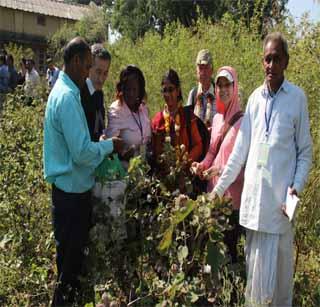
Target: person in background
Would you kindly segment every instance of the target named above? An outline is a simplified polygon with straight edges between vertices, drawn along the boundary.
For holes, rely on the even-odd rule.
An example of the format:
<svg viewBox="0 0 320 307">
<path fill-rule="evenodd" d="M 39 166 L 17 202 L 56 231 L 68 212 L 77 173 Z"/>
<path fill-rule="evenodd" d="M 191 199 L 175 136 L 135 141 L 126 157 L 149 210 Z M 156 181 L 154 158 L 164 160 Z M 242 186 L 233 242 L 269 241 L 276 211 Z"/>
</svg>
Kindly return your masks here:
<svg viewBox="0 0 320 307">
<path fill-rule="evenodd" d="M 243 113 L 241 112 L 238 91 L 238 81 L 236 72 L 234 68 L 228 66 L 224 66 L 219 69 L 217 73 L 215 87 L 216 95 L 216 101 L 218 106 L 222 103 L 222 107 L 218 107 L 218 111 L 213 119 L 210 144 L 208 152 L 204 160 L 199 163 L 195 162 L 192 165 L 196 174 L 203 178 L 208 180 L 207 192 L 211 192 L 216 184 L 225 166 L 232 151 L 240 126 Z M 226 196 L 231 197 L 233 208 L 233 212 L 230 218 L 230 223 L 233 229 L 225 232 L 225 242 L 228 248 L 232 263 L 237 263 L 237 243 L 241 232 L 239 222 L 239 212 L 241 197 L 243 186 L 243 172 L 242 170 L 237 178 L 225 193 Z"/>
<path fill-rule="evenodd" d="M 246 230 L 245 254 L 246 258 L 247 279 L 245 296 L 247 306 L 292 306 L 294 257 L 293 259 L 293 226 L 287 215 L 285 203 L 287 195 L 297 195 L 302 191 L 307 179 L 312 160 L 312 145 L 306 96 L 300 88 L 286 80 L 284 74 L 289 62 L 288 43 L 281 33 L 275 32 L 267 35 L 263 44 L 263 64 L 265 75 L 264 84 L 255 90 L 249 98 L 233 150 L 212 193 L 212 199 L 217 195 L 221 197 L 237 177 L 243 167 L 245 168 L 244 177 L 244 186 L 241 199 L 240 214 L 240 223 Z"/>
<path fill-rule="evenodd" d="M 8 67 L 9 77 L 9 84 L 8 84 L 11 91 L 14 91 L 18 83 L 18 74 L 14 66 L 14 59 L 12 55 L 10 54 L 9 53 L 6 57 Z"/>
<path fill-rule="evenodd" d="M 212 55 L 208 49 L 204 49 L 199 51 L 196 60 L 196 71 L 198 83 L 196 87 L 192 88 L 188 96 L 187 105 L 192 105 L 194 109 L 194 114 L 200 118 L 205 124 L 209 130 L 211 129 L 213 117 L 216 112 L 216 107 L 214 91 L 214 83 L 212 79 L 213 72 L 213 68 Z"/>
<path fill-rule="evenodd" d="M 108 124 L 104 133 L 107 137 L 118 136 L 122 138 L 124 143 L 124 151 L 120 158 L 122 159 L 124 167 L 128 167 L 128 162 L 132 156 L 140 154 L 145 157 L 146 151 L 146 147 L 150 141 L 151 137 L 151 131 L 148 110 L 144 100 L 146 96 L 145 85 L 145 80 L 142 71 L 137 67 L 133 65 L 129 65 L 121 71 L 119 80 L 116 87 L 116 95 L 117 99 L 110 106 L 108 110 Z"/>
<path fill-rule="evenodd" d="M 18 77 L 17 84 L 19 85 L 23 85 L 25 83 L 26 67 L 26 59 L 24 58 L 22 58 L 20 62 L 20 69 L 18 73 Z"/>
<path fill-rule="evenodd" d="M 30 59 L 26 60 L 26 66 L 25 83 L 24 90 L 27 97 L 33 98 L 36 96 L 37 92 L 37 88 L 40 84 L 40 77 L 36 69 L 35 68 L 35 63 L 33 59 Z"/>
<path fill-rule="evenodd" d="M 6 61 L 6 56 L 2 54 L 1 56 L 0 54 L 0 94 L 5 94 L 9 92 L 10 91 L 9 84 L 9 72 L 8 67 Z"/>
<path fill-rule="evenodd" d="M 58 78 L 60 70 L 59 68 L 55 66 L 53 61 L 50 57 L 48 60 L 47 58 L 47 63 L 48 67 L 46 73 L 46 78 L 48 85 L 49 89 L 52 89 L 55 83 Z"/>
<path fill-rule="evenodd" d="M 80 90 L 84 85 L 92 64 L 92 57 L 89 45 L 80 37 L 76 37 L 67 44 L 64 50 L 64 69 L 60 73 L 57 81 L 49 96 L 46 108 L 44 123 L 44 146 L 43 151 L 44 177 L 46 181 L 52 185 L 52 210 L 54 234 L 56 242 L 57 281 L 54 292 L 52 306 L 83 306 L 82 296 L 86 289 L 81 288 L 81 275 L 84 259 L 84 251 L 88 239 L 92 210 L 91 190 L 95 183 L 94 172 L 96 168 L 109 153 L 121 151 L 122 141 L 117 137 L 97 142 L 91 142 L 85 115 L 80 100 Z"/>
<path fill-rule="evenodd" d="M 9 80 L 9 75 L 8 68 L 6 64 L 6 57 L 4 54 L 0 54 L 0 114 L 1 116 L 2 109 L 6 94 L 7 93 L 10 91 L 9 84 L 8 86 Z"/>
<path fill-rule="evenodd" d="M 81 101 L 86 117 L 91 139 L 93 141 L 98 142 L 101 135 L 102 135 L 105 128 L 105 114 L 104 99 L 103 86 L 108 76 L 111 60 L 111 56 L 109 52 L 104 48 L 102 44 L 95 44 L 91 46 L 91 51 L 93 58 L 93 64 L 89 72 L 89 76 L 86 80 L 86 82 L 81 90 Z"/>
</svg>

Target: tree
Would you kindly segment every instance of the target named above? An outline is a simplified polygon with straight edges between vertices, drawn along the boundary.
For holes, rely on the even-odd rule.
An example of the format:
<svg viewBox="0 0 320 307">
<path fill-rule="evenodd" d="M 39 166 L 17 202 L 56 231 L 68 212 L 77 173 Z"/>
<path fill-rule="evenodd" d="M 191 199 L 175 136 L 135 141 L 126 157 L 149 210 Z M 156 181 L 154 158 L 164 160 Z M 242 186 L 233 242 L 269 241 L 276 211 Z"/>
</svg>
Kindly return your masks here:
<svg viewBox="0 0 320 307">
<path fill-rule="evenodd" d="M 239 19 L 243 18 L 248 27 L 254 15 L 259 17 L 259 28 L 261 32 L 267 26 L 282 19 L 288 0 L 251 0 L 247 1 L 241 0 L 186 0 L 188 1 L 176 0 L 103 0 L 109 13 L 112 28 L 124 35 L 129 37 L 133 40 L 143 36 L 148 30 L 154 30 L 162 34 L 166 24 L 176 21 L 187 27 L 192 26 L 197 20 L 201 16 L 213 22 L 220 20 L 225 13 L 230 13 L 234 19 Z"/>
</svg>

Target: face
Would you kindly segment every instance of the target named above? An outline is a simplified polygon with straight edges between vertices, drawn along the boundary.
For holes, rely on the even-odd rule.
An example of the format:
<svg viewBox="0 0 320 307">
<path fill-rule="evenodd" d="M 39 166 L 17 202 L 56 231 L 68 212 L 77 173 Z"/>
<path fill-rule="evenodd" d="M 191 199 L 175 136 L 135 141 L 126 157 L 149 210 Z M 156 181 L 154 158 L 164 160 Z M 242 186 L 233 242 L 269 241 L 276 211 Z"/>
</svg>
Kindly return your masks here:
<svg viewBox="0 0 320 307">
<path fill-rule="evenodd" d="M 139 83 L 136 75 L 130 75 L 127 81 L 124 86 L 123 92 L 123 96 L 126 103 L 131 110 L 137 110 L 141 102 L 140 101 Z"/>
<path fill-rule="evenodd" d="M 75 55 L 73 64 L 75 65 L 74 68 L 76 72 L 77 70 L 77 83 L 81 89 L 82 86 L 83 88 L 86 79 L 89 75 L 89 72 L 92 65 L 92 56 L 90 52 L 87 52 L 83 58 L 82 59 L 79 55 Z"/>
<path fill-rule="evenodd" d="M 266 80 L 272 90 L 278 89 L 282 82 L 284 78 L 284 72 L 287 67 L 288 63 L 288 59 L 283 50 L 281 43 L 278 41 L 269 41 L 265 47 L 263 59 L 263 65 L 265 73 Z"/>
<path fill-rule="evenodd" d="M 219 77 L 216 84 L 217 88 L 217 94 L 218 94 L 220 99 L 226 107 L 229 105 L 233 96 L 234 91 L 233 87 L 233 83 L 228 80 L 227 78 L 223 77 Z"/>
<path fill-rule="evenodd" d="M 197 67 L 197 75 L 198 81 L 202 84 L 210 83 L 213 72 L 212 66 L 209 64 L 198 64 Z"/>
<path fill-rule="evenodd" d="M 32 62 L 28 60 L 27 59 L 26 64 L 25 66 L 28 71 L 31 71 L 33 66 Z"/>
<path fill-rule="evenodd" d="M 180 88 L 178 88 L 168 80 L 164 80 L 163 85 L 162 83 L 162 88 L 161 90 L 165 101 L 169 109 L 169 110 L 173 110 L 177 107 L 178 103 L 178 99 L 180 92 Z"/>
<path fill-rule="evenodd" d="M 93 61 L 93 65 L 90 70 L 89 77 L 92 82 L 95 89 L 98 90 L 102 90 L 104 84 L 108 76 L 110 64 L 110 61 L 96 57 Z"/>
</svg>

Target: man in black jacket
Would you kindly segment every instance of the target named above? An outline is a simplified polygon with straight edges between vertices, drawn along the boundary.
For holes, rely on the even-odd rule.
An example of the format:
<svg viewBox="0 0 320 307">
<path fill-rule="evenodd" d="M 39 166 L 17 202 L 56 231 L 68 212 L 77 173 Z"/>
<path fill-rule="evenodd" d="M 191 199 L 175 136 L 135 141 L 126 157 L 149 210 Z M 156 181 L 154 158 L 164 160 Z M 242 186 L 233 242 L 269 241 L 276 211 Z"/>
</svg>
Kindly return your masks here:
<svg viewBox="0 0 320 307">
<path fill-rule="evenodd" d="M 84 86 L 81 91 L 81 102 L 85 113 L 90 134 L 92 141 L 98 142 L 103 130 L 105 127 L 105 119 L 104 96 L 102 91 L 104 83 L 107 79 L 110 65 L 111 61 L 111 56 L 109 52 L 104 48 L 102 44 L 94 44 L 91 48 L 93 59 L 93 64 L 90 70 L 89 76 L 86 81 Z"/>
</svg>

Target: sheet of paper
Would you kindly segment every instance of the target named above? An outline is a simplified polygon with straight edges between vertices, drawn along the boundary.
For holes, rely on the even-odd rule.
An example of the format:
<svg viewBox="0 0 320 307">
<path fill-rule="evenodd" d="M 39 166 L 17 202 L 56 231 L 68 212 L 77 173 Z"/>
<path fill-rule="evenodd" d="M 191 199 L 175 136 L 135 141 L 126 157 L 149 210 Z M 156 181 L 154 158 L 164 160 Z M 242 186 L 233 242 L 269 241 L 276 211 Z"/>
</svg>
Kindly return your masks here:
<svg viewBox="0 0 320 307">
<path fill-rule="evenodd" d="M 288 188 L 286 198 L 286 210 L 285 210 L 288 217 L 291 222 L 293 219 L 297 204 L 298 204 L 299 198 L 295 195 L 291 195 L 289 194 L 290 188 Z"/>
</svg>

